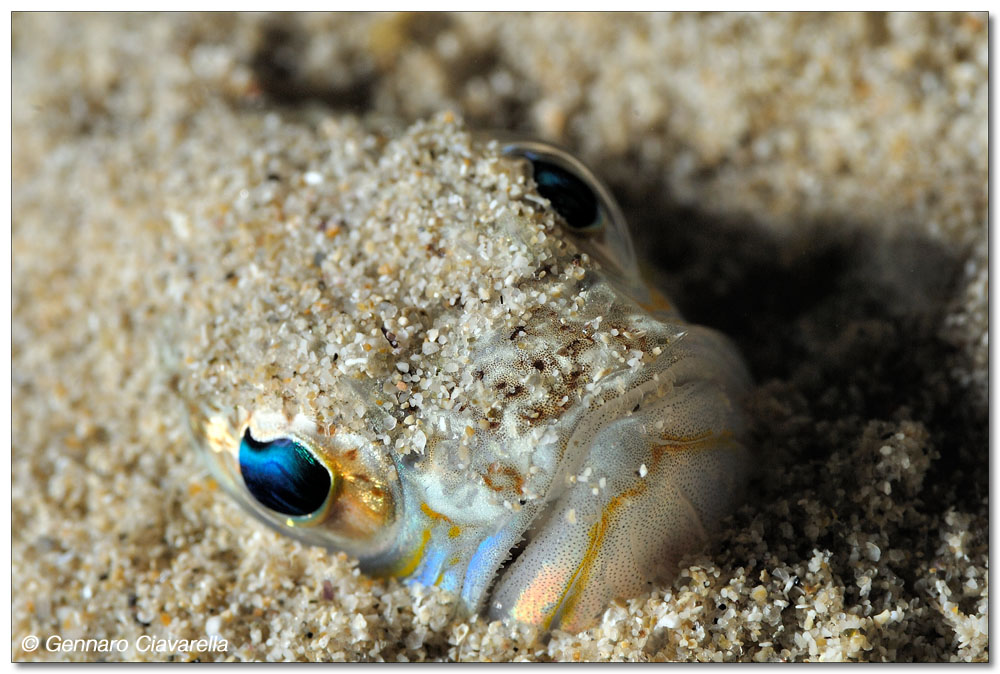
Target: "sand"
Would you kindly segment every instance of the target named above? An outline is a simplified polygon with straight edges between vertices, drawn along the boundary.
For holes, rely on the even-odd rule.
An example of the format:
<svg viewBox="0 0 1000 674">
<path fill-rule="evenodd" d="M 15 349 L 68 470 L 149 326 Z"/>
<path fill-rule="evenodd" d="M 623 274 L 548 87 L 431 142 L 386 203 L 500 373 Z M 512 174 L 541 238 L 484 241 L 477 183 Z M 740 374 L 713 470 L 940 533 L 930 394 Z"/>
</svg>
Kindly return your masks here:
<svg viewBox="0 0 1000 674">
<path fill-rule="evenodd" d="M 988 474 L 987 27 L 985 15 L 283 15 L 18 15 L 13 16 L 12 449 L 12 647 L 14 660 L 427 660 L 980 661 L 988 659 Z M 318 156 L 330 170 L 348 166 L 367 129 L 397 131 L 449 109 L 475 129 L 514 129 L 561 143 L 598 168 L 621 202 L 654 274 L 689 318 L 727 332 L 741 348 L 758 383 L 749 402 L 751 441 L 760 460 L 749 498 L 709 550 L 686 557 L 673 584 L 611 606 L 593 630 L 544 638 L 521 626 L 455 617 L 450 596 L 364 576 L 349 557 L 298 544 L 255 523 L 217 487 L 189 443 L 164 352 L 178 306 L 208 271 L 185 256 L 185 232 L 214 208 L 248 195 L 247 218 L 264 218 L 273 199 L 305 199 L 302 184 L 268 188 L 268 175 L 304 176 Z M 52 638 L 108 640 L 59 648 Z"/>
</svg>

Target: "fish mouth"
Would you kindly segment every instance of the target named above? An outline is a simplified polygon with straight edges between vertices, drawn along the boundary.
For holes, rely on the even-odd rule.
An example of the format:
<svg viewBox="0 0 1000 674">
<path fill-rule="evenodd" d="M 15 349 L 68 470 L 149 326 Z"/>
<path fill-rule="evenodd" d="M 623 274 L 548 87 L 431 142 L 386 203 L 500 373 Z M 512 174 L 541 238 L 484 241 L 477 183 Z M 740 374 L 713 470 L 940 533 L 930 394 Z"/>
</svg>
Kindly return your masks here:
<svg viewBox="0 0 1000 674">
<path fill-rule="evenodd" d="M 542 504 L 525 504 L 516 512 L 506 511 L 507 515 L 499 524 L 494 516 L 475 524 L 463 522 L 436 511 L 423 500 L 420 489 L 407 489 L 404 476 L 404 505 L 395 547 L 383 555 L 359 558 L 360 569 L 372 575 L 397 577 L 405 582 L 440 588 L 457 596 L 463 613 L 473 615 L 482 612 L 498 579 L 526 548 L 529 543 L 524 534 L 531 522 L 541 511 Z"/>
</svg>

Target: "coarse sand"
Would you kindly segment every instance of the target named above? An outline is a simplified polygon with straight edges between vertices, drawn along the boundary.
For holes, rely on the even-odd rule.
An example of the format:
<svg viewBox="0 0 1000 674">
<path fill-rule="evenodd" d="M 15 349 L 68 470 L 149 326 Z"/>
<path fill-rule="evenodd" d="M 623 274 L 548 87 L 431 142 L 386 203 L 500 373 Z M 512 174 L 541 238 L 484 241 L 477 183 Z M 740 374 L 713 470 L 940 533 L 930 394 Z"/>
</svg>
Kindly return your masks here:
<svg viewBox="0 0 1000 674">
<path fill-rule="evenodd" d="M 988 27 L 986 14 L 809 14 L 782 15 L 200 14 L 14 14 L 12 20 L 12 652 L 14 660 L 419 660 L 984 661 L 988 659 Z M 543 636 L 523 626 L 456 617 L 452 598 L 439 591 L 366 578 L 348 556 L 302 545 L 258 525 L 217 487 L 189 442 L 168 354 L 193 328 L 175 317 L 207 282 L 226 281 L 224 265 L 189 253 L 194 235 L 233 220 L 336 230 L 338 209 L 367 208 L 363 190 L 340 197 L 315 174 L 367 170 L 374 199 L 393 179 L 393 161 L 371 139 L 423 128 L 452 128 L 451 115 L 473 129 L 511 130 L 561 143 L 597 169 L 621 202 L 646 263 L 690 320 L 721 329 L 743 350 L 757 383 L 748 403 L 751 445 L 759 458 L 749 497 L 709 549 L 685 558 L 673 584 L 612 605 L 589 632 Z M 123 640 L 119 648 L 58 650 L 52 638 Z M 352 264 L 375 252 L 345 237 Z M 312 222 L 316 203 L 328 205 L 328 220 Z M 177 640 L 212 640 L 185 650 Z M 414 194 L 413 218 L 428 207 Z M 409 207 L 398 196 L 385 214 Z"/>
</svg>

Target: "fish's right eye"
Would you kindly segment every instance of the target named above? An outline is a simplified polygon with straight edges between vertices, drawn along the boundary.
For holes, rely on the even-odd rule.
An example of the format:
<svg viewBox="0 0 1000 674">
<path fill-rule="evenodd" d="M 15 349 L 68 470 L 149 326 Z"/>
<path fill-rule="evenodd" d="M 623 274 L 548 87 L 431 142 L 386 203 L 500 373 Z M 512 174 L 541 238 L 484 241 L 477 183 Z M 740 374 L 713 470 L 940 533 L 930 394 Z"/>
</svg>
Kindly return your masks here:
<svg viewBox="0 0 1000 674">
<path fill-rule="evenodd" d="M 265 442 L 259 442 L 253 438 L 248 427 L 245 432 L 239 448 L 239 467 L 245 485 L 252 496 L 263 506 L 279 514 L 292 517 L 309 517 L 320 511 L 331 496 L 336 484 L 336 474 L 330 471 L 307 447 L 293 439 L 284 437 Z"/>
</svg>

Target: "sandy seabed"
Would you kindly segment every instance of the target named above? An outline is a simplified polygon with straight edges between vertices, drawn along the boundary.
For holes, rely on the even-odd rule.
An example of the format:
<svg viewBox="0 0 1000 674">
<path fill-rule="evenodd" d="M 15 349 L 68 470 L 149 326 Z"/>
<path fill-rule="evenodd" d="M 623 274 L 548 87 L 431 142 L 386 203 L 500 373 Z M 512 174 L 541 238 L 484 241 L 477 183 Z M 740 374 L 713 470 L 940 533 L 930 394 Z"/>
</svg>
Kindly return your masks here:
<svg viewBox="0 0 1000 674">
<path fill-rule="evenodd" d="M 988 44 L 984 14 L 714 15 L 14 15 L 12 30 L 12 647 L 14 660 L 423 660 L 984 661 L 988 652 Z M 757 383 L 749 402 L 752 444 L 760 459 L 747 504 L 731 517 L 710 550 L 685 558 L 674 584 L 611 606 L 595 629 L 543 639 L 524 627 L 456 618 L 448 595 L 364 577 L 348 557 L 301 545 L 255 524 L 213 484 L 191 446 L 160 353 L 186 213 L 246 188 L 247 167 L 285 161 L 287 173 L 323 130 L 405 125 L 451 109 L 474 128 L 516 130 L 561 143 L 598 168 L 622 203 L 650 267 L 689 318 L 727 332 L 743 350 Z M 52 652 L 43 643 L 51 638 L 124 640 L 124 650 Z M 25 649 L 26 634 L 43 639 L 39 650 Z M 212 643 L 179 648 L 179 639 Z"/>
</svg>

